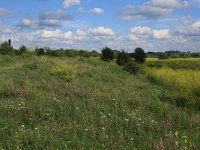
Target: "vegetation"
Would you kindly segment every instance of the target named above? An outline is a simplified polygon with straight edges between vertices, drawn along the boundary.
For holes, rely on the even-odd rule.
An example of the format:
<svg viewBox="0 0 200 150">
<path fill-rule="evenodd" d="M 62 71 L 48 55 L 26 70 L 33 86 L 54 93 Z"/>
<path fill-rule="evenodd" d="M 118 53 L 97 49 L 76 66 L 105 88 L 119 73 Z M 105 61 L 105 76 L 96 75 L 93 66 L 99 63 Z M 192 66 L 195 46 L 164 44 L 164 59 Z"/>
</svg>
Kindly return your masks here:
<svg viewBox="0 0 200 150">
<path fill-rule="evenodd" d="M 14 54 L 14 50 L 12 46 L 11 46 L 6 42 L 5 42 L 1 44 L 0 47 L 0 54 L 5 55 L 10 55 Z"/>
<path fill-rule="evenodd" d="M 122 66 L 126 64 L 126 63 L 130 61 L 130 57 L 129 57 L 128 53 L 127 53 L 124 51 L 120 52 L 119 51 L 116 62 L 118 65 L 122 65 Z"/>
<path fill-rule="evenodd" d="M 131 149 L 178 149 L 191 149 L 198 150 L 200 146 L 199 140 L 200 138 L 199 126 L 200 122 L 200 97 L 199 93 L 200 85 L 199 81 L 200 75 L 200 59 L 196 58 L 172 59 L 167 59 L 161 60 L 153 58 L 149 59 L 144 63 L 138 63 L 131 59 L 122 67 L 117 65 L 115 61 L 105 62 L 96 57 L 100 55 L 94 51 L 91 52 L 59 49 L 55 50 L 48 48 L 38 48 L 35 52 L 26 52 L 31 55 L 0 55 L 0 108 L 1 112 L 0 117 L 0 149 Z M 108 49 L 117 54 L 119 52 Z M 18 54 L 20 50 L 13 50 Z M 123 62 L 125 57 L 120 57 Z"/>
<path fill-rule="evenodd" d="M 101 55 L 101 59 L 105 61 L 109 61 L 114 59 L 114 53 L 110 48 L 106 47 L 104 48 L 103 48 L 101 52 L 102 54 Z"/>
<path fill-rule="evenodd" d="M 134 55 L 136 62 L 143 63 L 145 61 L 146 55 L 143 49 L 141 48 L 136 48 L 135 51 Z"/>
</svg>

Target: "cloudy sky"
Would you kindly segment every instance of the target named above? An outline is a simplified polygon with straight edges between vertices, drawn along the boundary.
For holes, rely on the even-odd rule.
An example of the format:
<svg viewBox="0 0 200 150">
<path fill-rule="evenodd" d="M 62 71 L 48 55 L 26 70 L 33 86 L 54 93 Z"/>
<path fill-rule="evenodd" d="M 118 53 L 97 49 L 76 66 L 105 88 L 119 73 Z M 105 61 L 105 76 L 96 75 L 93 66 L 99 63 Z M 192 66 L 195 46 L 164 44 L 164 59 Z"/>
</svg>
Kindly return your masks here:
<svg viewBox="0 0 200 150">
<path fill-rule="evenodd" d="M 163 51 L 167 50 L 194 51 L 200 51 L 200 0 L 0 0 L 0 41 L 1 43 L 11 38 L 14 47 L 18 47 L 23 44 L 27 45 L 28 47 L 33 48 L 37 46 L 41 47 L 46 46 L 53 48 L 69 48 L 95 50 L 99 50 L 107 45 L 108 46 L 114 49 L 124 49 L 129 52 L 133 51 L 136 47 L 141 47 L 146 51 Z"/>
</svg>

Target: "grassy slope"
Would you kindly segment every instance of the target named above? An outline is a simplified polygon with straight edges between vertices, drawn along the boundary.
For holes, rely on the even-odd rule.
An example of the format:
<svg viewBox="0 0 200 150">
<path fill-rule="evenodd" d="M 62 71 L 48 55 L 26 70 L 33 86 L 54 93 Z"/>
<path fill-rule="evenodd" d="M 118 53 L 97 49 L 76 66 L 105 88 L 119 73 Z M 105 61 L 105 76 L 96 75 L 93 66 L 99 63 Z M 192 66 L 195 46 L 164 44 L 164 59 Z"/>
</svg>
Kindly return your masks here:
<svg viewBox="0 0 200 150">
<path fill-rule="evenodd" d="M 97 149 L 155 149 L 161 138 L 164 140 L 165 149 L 178 149 L 182 147 L 186 147 L 192 149 L 198 149 L 200 136 L 199 128 L 200 124 L 200 116 L 198 113 L 186 110 L 181 110 L 176 107 L 160 101 L 158 97 L 162 94 L 162 88 L 147 81 L 143 75 L 139 75 L 135 76 L 121 70 L 121 68 L 112 63 L 103 62 L 97 59 L 67 58 L 50 58 L 46 57 L 21 59 L 21 57 L 1 57 L 0 62 L 0 134 L 0 149 Z M 48 68 L 53 64 L 61 65 L 76 72 L 76 78 L 71 82 L 66 82 L 48 74 Z M 29 63 L 34 62 L 37 67 Z M 174 135 L 175 131 L 178 135 Z"/>
</svg>

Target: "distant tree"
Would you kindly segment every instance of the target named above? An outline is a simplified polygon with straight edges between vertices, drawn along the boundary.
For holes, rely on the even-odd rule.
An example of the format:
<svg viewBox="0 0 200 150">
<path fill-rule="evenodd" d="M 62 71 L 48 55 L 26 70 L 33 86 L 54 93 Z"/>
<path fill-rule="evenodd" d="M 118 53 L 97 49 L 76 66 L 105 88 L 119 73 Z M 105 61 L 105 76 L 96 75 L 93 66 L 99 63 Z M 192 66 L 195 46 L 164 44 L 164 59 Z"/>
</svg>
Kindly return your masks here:
<svg viewBox="0 0 200 150">
<path fill-rule="evenodd" d="M 194 52 L 192 54 L 191 52 L 191 57 L 200 57 L 200 53 Z"/>
<path fill-rule="evenodd" d="M 14 54 L 14 50 L 12 46 L 11 46 L 6 42 L 5 42 L 1 44 L 0 47 L 0 54 L 5 55 L 9 55 Z"/>
<path fill-rule="evenodd" d="M 24 45 L 22 45 L 19 49 L 19 53 L 22 54 L 28 53 L 28 48 Z"/>
<path fill-rule="evenodd" d="M 137 62 L 143 63 L 146 59 L 146 55 L 143 49 L 141 48 L 137 48 L 136 47 L 134 56 L 136 61 Z"/>
<path fill-rule="evenodd" d="M 120 52 L 119 51 L 116 62 L 118 65 L 122 65 L 122 66 L 126 64 L 130 59 L 129 54 L 124 51 Z"/>
<path fill-rule="evenodd" d="M 35 51 L 36 52 L 38 56 L 40 56 L 45 54 L 45 49 L 43 48 L 36 48 Z"/>
<path fill-rule="evenodd" d="M 168 59 L 169 58 L 167 54 L 163 52 L 159 52 L 158 54 L 158 58 L 161 59 Z"/>
<path fill-rule="evenodd" d="M 103 48 L 101 52 L 102 52 L 101 57 L 101 59 L 105 61 L 109 61 L 114 59 L 114 55 L 112 50 L 110 48 L 106 47 L 104 48 Z"/>
<path fill-rule="evenodd" d="M 93 50 L 91 53 L 91 56 L 94 57 L 99 57 L 99 53 L 97 51 Z"/>
</svg>

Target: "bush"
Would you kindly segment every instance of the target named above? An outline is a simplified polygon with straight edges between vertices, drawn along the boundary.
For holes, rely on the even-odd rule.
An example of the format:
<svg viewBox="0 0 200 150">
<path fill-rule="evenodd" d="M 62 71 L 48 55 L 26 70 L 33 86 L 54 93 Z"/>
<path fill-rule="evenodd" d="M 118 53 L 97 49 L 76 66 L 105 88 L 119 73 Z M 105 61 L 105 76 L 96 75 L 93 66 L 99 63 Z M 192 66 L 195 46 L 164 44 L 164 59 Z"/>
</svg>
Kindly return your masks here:
<svg viewBox="0 0 200 150">
<path fill-rule="evenodd" d="M 146 56 L 146 55 L 143 49 L 141 48 L 137 48 L 136 47 L 134 56 L 136 61 L 140 63 L 143 63 L 146 59 L 145 60 Z"/>
<path fill-rule="evenodd" d="M 123 51 L 121 53 L 120 51 L 117 57 L 116 63 L 119 65 L 123 65 L 122 66 L 126 64 L 130 59 L 129 55 L 127 55 L 129 54 Z"/>
<path fill-rule="evenodd" d="M 104 48 L 103 48 L 101 52 L 102 52 L 101 57 L 101 59 L 105 61 L 109 61 L 114 59 L 114 53 L 113 52 L 110 48 L 106 47 Z"/>
<path fill-rule="evenodd" d="M 0 46 L 0 54 L 5 55 L 10 55 L 14 54 L 14 50 L 12 46 L 10 46 L 6 41 L 4 44 L 3 42 Z"/>
<path fill-rule="evenodd" d="M 58 77 L 59 79 L 64 80 L 68 82 L 72 81 L 75 77 L 75 72 L 73 72 L 73 71 L 57 65 L 53 65 L 50 69 L 49 71 L 50 75 Z"/>
<path fill-rule="evenodd" d="M 20 56 L 21 55 L 27 53 L 28 53 L 28 48 L 24 45 L 22 45 L 19 49 Z"/>
<path fill-rule="evenodd" d="M 139 67 L 137 63 L 132 61 L 129 61 L 124 67 L 123 69 L 131 73 L 136 74 L 139 72 Z"/>
</svg>

